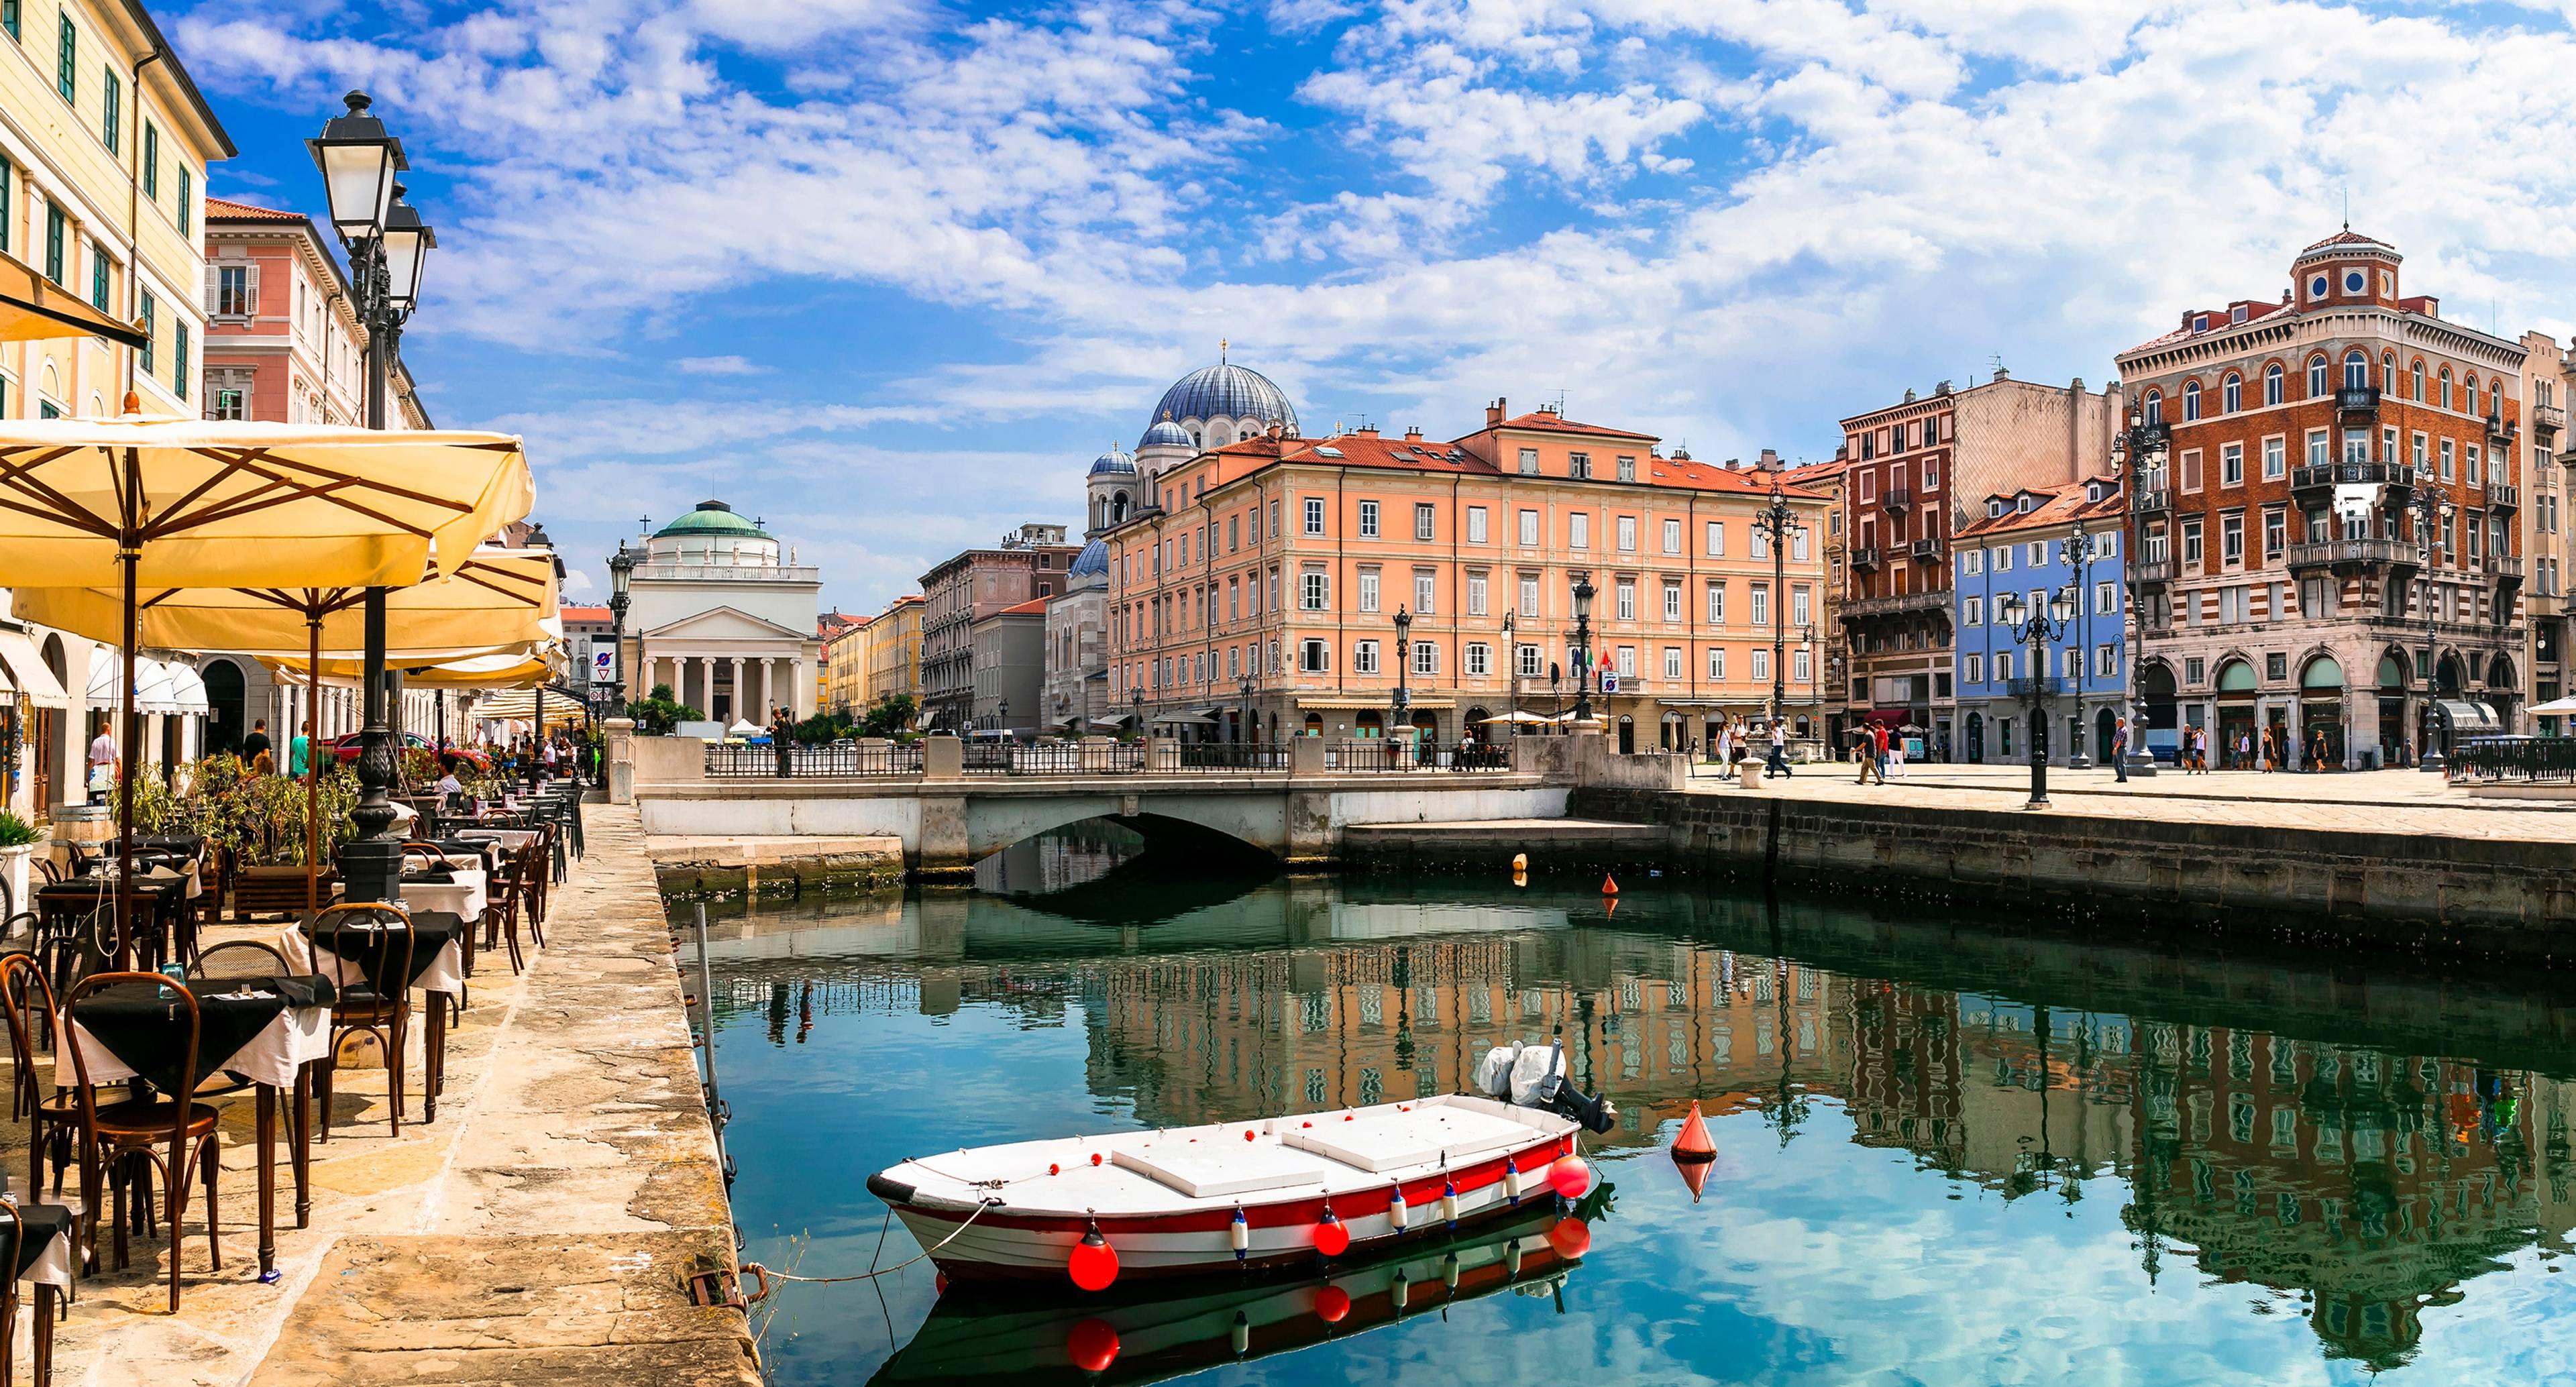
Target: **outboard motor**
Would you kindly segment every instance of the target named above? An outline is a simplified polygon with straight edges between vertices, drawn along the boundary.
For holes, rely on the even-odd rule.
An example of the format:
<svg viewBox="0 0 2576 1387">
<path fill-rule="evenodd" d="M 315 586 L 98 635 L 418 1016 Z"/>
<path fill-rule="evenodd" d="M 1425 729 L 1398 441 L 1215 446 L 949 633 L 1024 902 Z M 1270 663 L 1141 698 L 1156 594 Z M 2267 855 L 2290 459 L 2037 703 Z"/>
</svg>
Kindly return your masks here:
<svg viewBox="0 0 2576 1387">
<path fill-rule="evenodd" d="M 1594 1133 L 1606 1132 L 1616 1120 L 1617 1108 L 1603 1097 L 1583 1094 L 1566 1078 L 1561 1036 L 1544 1051 L 1515 1045 L 1490 1051 L 1478 1068 L 1478 1088 L 1500 1100 L 1553 1112 L 1577 1122 Z"/>
</svg>

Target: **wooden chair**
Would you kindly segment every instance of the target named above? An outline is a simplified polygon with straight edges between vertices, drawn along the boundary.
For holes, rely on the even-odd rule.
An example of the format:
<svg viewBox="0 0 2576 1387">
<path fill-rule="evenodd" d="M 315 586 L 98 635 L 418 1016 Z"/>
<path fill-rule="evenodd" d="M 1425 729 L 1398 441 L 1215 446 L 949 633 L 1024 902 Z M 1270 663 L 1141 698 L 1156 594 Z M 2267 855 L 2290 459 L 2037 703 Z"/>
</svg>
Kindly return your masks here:
<svg viewBox="0 0 2576 1387">
<path fill-rule="evenodd" d="M 416 937 L 406 911 L 385 903 L 347 903 L 319 911 L 308 933 L 313 940 L 348 923 L 375 923 L 378 928 L 351 936 L 343 929 L 339 937 L 343 947 L 333 950 L 346 965 L 335 967 L 317 957 L 317 970 L 339 976 L 338 996 L 333 1006 L 329 1054 L 319 1063 L 316 1090 L 321 1109 L 320 1140 L 327 1143 L 332 1125 L 332 1098 L 339 1046 L 347 1037 L 364 1031 L 377 1039 L 383 1051 L 388 1076 L 392 1134 L 399 1136 L 405 1097 L 405 1043 L 411 1017 L 410 987 Z M 376 988 L 373 979 L 389 980 L 390 996 Z"/>
<path fill-rule="evenodd" d="M 45 964 L 34 956 L 15 952 L 0 956 L 0 1016 L 4 1014 L 13 1065 L 10 1118 L 29 1122 L 30 1176 L 26 1197 L 31 1200 L 44 1188 L 44 1165 L 49 1154 L 55 1163 L 54 1192 L 59 1196 L 65 1174 L 74 1164 L 74 1145 L 81 1131 L 78 1101 L 61 1079 L 62 1061 L 56 1053 L 54 1093 L 46 1097 L 36 1075 L 35 1057 L 40 1045 L 51 1047 L 58 1032 L 56 999 Z"/>
<path fill-rule="evenodd" d="M 211 1266 L 220 1272 L 217 1109 L 179 1093 L 101 1103 L 79 1045 L 63 1046 L 71 1055 L 81 1131 L 84 1208 L 94 1247 L 103 1183 L 113 1202 L 115 1267 L 122 1270 L 128 1262 L 127 1187 L 135 1175 L 156 1170 L 161 1177 L 171 1231 L 170 1309 L 176 1315 L 181 1305 L 181 1232 L 192 1169 L 202 1176 L 206 1196 L 205 1223 Z M 168 1012 L 171 1042 L 179 1049 L 179 1074 L 194 1076 L 201 1038 L 201 1019 L 195 997 L 157 973 L 103 972 L 82 979 L 71 991 L 64 1012 L 69 1016 L 83 999 L 107 988 L 133 982 L 162 989 L 172 999 Z M 150 1177 L 136 1194 L 137 1210 L 145 1224 L 151 1220 Z"/>
<path fill-rule="evenodd" d="M 0 1202 L 0 1387 L 12 1387 L 16 1380 L 14 1354 L 16 1316 L 20 1306 L 16 1272 L 25 1250 L 26 1224 L 19 1208 Z M 50 1387 L 54 1323 L 62 1290 L 39 1282 L 31 1325 L 31 1371 L 35 1387 Z"/>
</svg>

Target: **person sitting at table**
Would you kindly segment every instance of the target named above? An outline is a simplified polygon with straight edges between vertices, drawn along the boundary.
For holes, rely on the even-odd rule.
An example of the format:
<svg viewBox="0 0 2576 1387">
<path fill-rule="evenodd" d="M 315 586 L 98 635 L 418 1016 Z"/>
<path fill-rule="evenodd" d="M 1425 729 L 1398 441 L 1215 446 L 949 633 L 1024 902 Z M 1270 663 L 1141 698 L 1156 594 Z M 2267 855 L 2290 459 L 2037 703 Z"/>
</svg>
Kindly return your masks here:
<svg viewBox="0 0 2576 1387">
<path fill-rule="evenodd" d="M 456 774 L 452 760 L 444 766 L 442 775 L 435 788 L 440 797 L 441 808 L 451 810 L 457 807 L 462 791 L 462 785 Z"/>
</svg>

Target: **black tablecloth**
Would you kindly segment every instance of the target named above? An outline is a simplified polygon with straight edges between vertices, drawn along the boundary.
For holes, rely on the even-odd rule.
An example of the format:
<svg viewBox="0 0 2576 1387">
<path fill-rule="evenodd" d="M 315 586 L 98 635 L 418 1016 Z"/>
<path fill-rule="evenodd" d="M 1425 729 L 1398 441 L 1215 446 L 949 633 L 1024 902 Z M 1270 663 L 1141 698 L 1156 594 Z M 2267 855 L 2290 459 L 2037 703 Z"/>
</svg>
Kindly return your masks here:
<svg viewBox="0 0 2576 1387">
<path fill-rule="evenodd" d="M 163 989 L 181 984 L 120 983 L 78 999 L 71 1016 L 97 1042 L 166 1096 L 192 1091 L 285 1010 L 329 1004 L 337 995 L 327 976 L 194 979 L 185 983 L 199 1007 L 199 1039 L 196 1073 L 183 1084 L 178 1082 L 185 1037 L 186 1010 Z"/>
<path fill-rule="evenodd" d="M 401 980 L 400 990 L 389 986 L 391 979 L 382 974 L 387 965 L 398 960 L 387 960 L 369 932 L 344 925 L 316 932 L 309 919 L 303 928 L 314 945 L 358 966 L 367 976 L 368 984 L 380 996 L 390 996 L 405 990 L 434 964 L 443 948 L 461 938 L 467 928 L 461 917 L 451 912 L 423 911 L 410 913 L 414 938 L 408 972 Z M 342 934 L 355 935 L 345 952 L 338 944 Z"/>
<path fill-rule="evenodd" d="M 67 1206 L 42 1204 L 14 1205 L 22 1229 L 16 1264 L 12 1271 L 12 1280 L 24 1278 L 56 1238 L 68 1236 L 73 1226 L 73 1213 Z M 6 1214 L 0 1214 L 0 1244 L 8 1237 Z"/>
</svg>

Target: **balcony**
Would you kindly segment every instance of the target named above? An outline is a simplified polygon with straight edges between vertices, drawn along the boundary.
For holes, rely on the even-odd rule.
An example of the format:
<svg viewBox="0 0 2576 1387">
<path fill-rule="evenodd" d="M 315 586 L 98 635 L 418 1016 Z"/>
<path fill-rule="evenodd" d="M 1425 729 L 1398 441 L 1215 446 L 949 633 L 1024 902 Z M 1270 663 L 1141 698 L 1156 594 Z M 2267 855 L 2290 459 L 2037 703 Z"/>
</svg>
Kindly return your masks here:
<svg viewBox="0 0 2576 1387">
<path fill-rule="evenodd" d="M 2514 439 L 2518 430 L 2515 424 L 2504 419 L 2499 412 L 2488 416 L 2486 420 L 2486 431 L 2491 441 L 2498 444 L 2510 444 Z"/>
<path fill-rule="evenodd" d="M 1841 614 L 1847 618 L 1854 618 L 1938 611 L 1947 611 L 1951 594 L 1944 590 L 1909 593 L 1847 601 L 1841 605 Z"/>
<path fill-rule="evenodd" d="M 2484 494 L 2487 505 L 2491 511 L 2502 513 L 2518 510 L 2519 497 L 2518 488 L 2510 484 L 2491 482 L 2484 487 Z"/>
<path fill-rule="evenodd" d="M 1891 488 L 1883 496 L 1882 504 L 1887 511 L 1893 514 L 1903 514 L 1913 506 L 1914 498 L 1910 488 Z"/>
<path fill-rule="evenodd" d="M 2169 560 L 2151 560 L 2138 562 L 2134 567 L 2135 579 L 2142 585 L 2161 585 L 2171 581 L 2173 574 L 2173 563 Z"/>
<path fill-rule="evenodd" d="M 2562 407 L 2544 404 L 2534 406 L 2528 411 L 2533 433 L 2541 442 L 2546 443 L 2563 430 L 2565 422 L 2565 413 Z"/>
<path fill-rule="evenodd" d="M 2343 485 L 2384 485 L 2391 481 L 2390 468 L 2386 463 L 2364 461 L 2344 461 L 2318 464 L 2303 464 L 2292 469 L 2292 490 L 2297 493 L 2328 491 Z"/>
<path fill-rule="evenodd" d="M 2338 416 L 2348 418 L 2365 416 L 2376 417 L 2380 404 L 2380 392 L 2376 387 L 2362 386 L 2358 387 L 2346 386 L 2336 391 L 2336 405 Z"/>
<path fill-rule="evenodd" d="M 2160 486 L 2151 488 L 2142 488 L 2137 492 L 2133 508 L 2137 514 L 2144 515 L 2168 513 L 2172 508 L 2172 495 L 2169 488 Z"/>
<path fill-rule="evenodd" d="M 1880 550 L 1874 546 L 1852 548 L 1850 555 L 1851 566 L 1856 570 L 1868 570 L 1877 568 L 1880 563 Z"/>
<path fill-rule="evenodd" d="M 2400 541 L 2370 538 L 2358 539 L 2340 539 L 2290 545 L 2287 551 L 2286 565 L 2293 570 L 2325 567 L 2343 571 L 2379 566 L 2411 565 L 2414 561 L 2413 550 Z"/>
<path fill-rule="evenodd" d="M 1913 559 L 1919 561 L 1935 561 L 1941 557 L 1941 541 L 1936 538 L 1924 538 L 1911 541 L 1910 552 Z"/>
<path fill-rule="evenodd" d="M 2488 575 L 2518 585 L 2524 577 L 2525 563 L 2521 557 L 2508 555 L 2490 555 L 2484 562 Z"/>
<path fill-rule="evenodd" d="M 2012 698 L 2022 700 L 2074 696 L 2077 692 L 2077 681 L 2069 677 L 2019 677 L 2006 682 L 2007 693 Z"/>
</svg>

